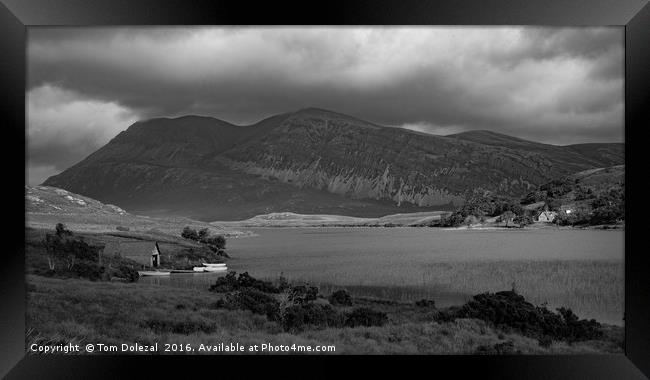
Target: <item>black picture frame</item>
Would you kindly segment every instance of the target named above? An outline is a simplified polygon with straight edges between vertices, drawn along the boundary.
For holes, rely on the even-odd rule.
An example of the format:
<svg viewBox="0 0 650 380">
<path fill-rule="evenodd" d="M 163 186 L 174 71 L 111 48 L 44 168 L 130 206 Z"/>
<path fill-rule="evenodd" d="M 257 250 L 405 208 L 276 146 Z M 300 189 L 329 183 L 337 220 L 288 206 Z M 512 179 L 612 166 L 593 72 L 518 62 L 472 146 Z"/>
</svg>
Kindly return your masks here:
<svg viewBox="0 0 650 380">
<path fill-rule="evenodd" d="M 362 370 L 416 376 L 415 368 L 430 371 L 432 376 L 450 373 L 454 377 L 472 376 L 526 379 L 568 378 L 575 379 L 628 379 L 650 377 L 650 266 L 650 258 L 645 249 L 634 249 L 632 237 L 639 241 L 640 212 L 632 208 L 641 197 L 639 181 L 634 173 L 643 169 L 641 161 L 635 161 L 632 156 L 641 150 L 643 129 L 647 127 L 650 93 L 650 9 L 647 0 L 486 0 L 402 1 L 370 0 L 311 2 L 282 2 L 146 0 L 0 0 L 0 112 L 4 145 L 1 151 L 5 182 L 3 191 L 4 247 L 0 269 L 0 374 L 9 378 L 115 378 L 132 377 L 140 372 L 152 376 L 171 373 L 172 369 L 211 368 L 197 357 L 137 357 L 25 356 L 25 319 L 24 240 L 25 209 L 23 204 L 25 171 L 16 156 L 26 155 L 25 113 L 26 65 L 26 28 L 39 25 L 59 26 L 122 25 L 280 25 L 288 24 L 353 25 L 521 25 L 578 26 L 617 25 L 625 27 L 625 147 L 626 173 L 625 290 L 625 355 L 561 356 L 472 356 L 358 357 L 304 357 L 300 362 L 311 368 L 310 378 L 341 374 L 346 366 L 353 365 Z M 296 373 L 296 357 L 209 357 L 210 363 L 227 363 L 227 370 L 249 378 L 252 372 L 289 374 Z"/>
</svg>

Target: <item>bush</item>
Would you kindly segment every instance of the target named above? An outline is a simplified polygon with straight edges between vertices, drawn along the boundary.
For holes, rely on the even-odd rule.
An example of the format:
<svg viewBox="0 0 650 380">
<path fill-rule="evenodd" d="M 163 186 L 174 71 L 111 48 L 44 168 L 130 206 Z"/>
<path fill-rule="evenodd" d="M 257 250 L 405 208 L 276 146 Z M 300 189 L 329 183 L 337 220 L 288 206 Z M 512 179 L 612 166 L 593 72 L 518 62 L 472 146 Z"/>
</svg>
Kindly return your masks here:
<svg viewBox="0 0 650 380">
<path fill-rule="evenodd" d="M 62 238 L 67 236 L 71 236 L 74 234 L 70 231 L 69 231 L 63 223 L 57 223 L 55 226 L 55 233 L 57 237 Z"/>
<path fill-rule="evenodd" d="M 278 287 L 274 286 L 271 282 L 258 280 L 249 275 L 247 271 L 237 276 L 236 272 L 232 271 L 225 276 L 217 279 L 214 285 L 211 285 L 209 289 L 210 291 L 222 293 L 235 291 L 246 288 L 250 288 L 267 293 L 279 293 L 280 291 Z"/>
<path fill-rule="evenodd" d="M 206 235 L 205 237 L 201 238 L 201 242 L 206 244 L 210 247 L 215 250 L 220 250 L 225 249 L 226 245 L 226 241 L 224 237 L 220 235 L 209 237 Z"/>
<path fill-rule="evenodd" d="M 601 224 L 612 224 L 624 219 L 624 209 L 619 206 L 621 205 L 606 205 L 595 209 L 592 214 L 590 218 L 590 224 L 596 225 Z"/>
<path fill-rule="evenodd" d="M 73 267 L 72 272 L 75 276 L 88 279 L 92 281 L 98 281 L 103 279 L 105 272 L 105 268 L 97 265 L 97 264 L 90 262 L 81 261 Z"/>
<path fill-rule="evenodd" d="M 114 270 L 113 275 L 113 276 L 125 279 L 128 282 L 136 282 L 139 280 L 139 276 L 138 271 L 126 265 L 120 265 Z"/>
<path fill-rule="evenodd" d="M 226 276 L 218 278 L 214 284 L 210 286 L 209 290 L 215 292 L 222 293 L 234 291 L 240 289 L 239 283 L 236 276 L 236 272 L 232 271 L 227 274 Z"/>
<path fill-rule="evenodd" d="M 345 290 L 338 290 L 334 292 L 333 292 L 328 299 L 331 304 L 334 305 L 348 306 L 352 306 L 353 303 L 351 295 Z"/>
<path fill-rule="evenodd" d="M 342 327 L 344 324 L 345 317 L 332 308 L 330 305 L 326 305 L 314 303 L 307 303 L 290 306 L 285 309 L 282 314 L 282 324 L 285 331 L 300 331 L 307 327 L 325 328 L 328 327 Z"/>
<path fill-rule="evenodd" d="M 291 286 L 288 281 L 284 276 L 280 275 L 279 279 L 278 280 L 278 289 L 281 293 L 282 292 L 291 288 Z"/>
<path fill-rule="evenodd" d="M 230 257 L 224 251 L 226 244 L 226 238 L 220 235 L 214 236 L 209 236 L 209 231 L 206 227 L 197 231 L 188 226 L 186 226 L 181 233 L 181 237 L 201 243 L 207 246 L 212 252 L 224 257 Z"/>
<path fill-rule="evenodd" d="M 434 300 L 422 299 L 420 300 L 415 302 L 415 305 L 419 307 L 428 308 L 435 308 L 435 302 Z"/>
<path fill-rule="evenodd" d="M 295 304 L 303 305 L 308 303 L 317 299 L 318 293 L 318 288 L 316 287 L 305 285 L 296 285 L 298 286 L 293 286 L 289 292 L 289 301 Z"/>
<path fill-rule="evenodd" d="M 563 196 L 567 194 L 573 190 L 573 185 L 565 180 L 557 179 L 544 184 L 539 187 L 539 190 L 545 191 L 548 198 L 558 198 Z"/>
<path fill-rule="evenodd" d="M 513 219 L 513 222 L 517 224 L 522 228 L 534 222 L 533 217 L 528 213 L 522 213 L 524 214 L 518 215 Z"/>
<path fill-rule="evenodd" d="M 209 232 L 207 228 L 203 228 L 203 229 L 198 230 L 197 235 L 198 240 L 202 241 L 202 240 L 207 238 L 209 234 Z"/>
<path fill-rule="evenodd" d="M 474 296 L 473 299 L 454 312 L 445 316 L 449 318 L 474 318 L 483 320 L 492 324 L 497 327 L 502 327 L 515 329 L 527 336 L 540 339 L 546 336 L 556 339 L 566 340 L 570 342 L 597 338 L 602 336 L 602 326 L 594 320 L 579 320 L 570 309 L 560 308 L 557 315 L 544 307 L 538 307 L 526 301 L 524 297 L 513 291 L 504 291 L 495 293 L 485 293 Z"/>
<path fill-rule="evenodd" d="M 249 310 L 256 314 L 266 315 L 267 318 L 272 321 L 279 320 L 279 303 L 274 297 L 257 290 L 249 288 L 245 288 L 240 291 L 233 292 L 228 294 L 222 299 L 216 302 L 216 306 L 219 308 L 224 308 L 232 310 L 237 309 Z"/>
<path fill-rule="evenodd" d="M 86 273 L 94 279 L 97 276 L 87 267 L 93 263 L 97 263 L 102 250 L 104 249 L 104 245 L 93 245 L 89 244 L 81 237 L 74 236 L 72 232 L 66 229 L 62 223 L 58 223 L 55 228 L 55 234 L 47 233 L 41 243 L 47 254 L 48 264 L 50 270 L 61 274 L 66 273 L 69 275 L 85 277 L 84 273 Z M 79 265 L 83 265 L 85 268 L 74 268 Z"/>
<path fill-rule="evenodd" d="M 199 237 L 199 235 L 197 231 L 188 226 L 187 226 L 182 230 L 181 235 L 183 238 L 191 240 L 198 241 Z"/>
<path fill-rule="evenodd" d="M 586 225 L 590 224 L 591 220 L 591 215 L 584 210 L 577 210 L 569 214 L 561 213 L 556 216 L 555 221 L 558 225 L 563 226 L 575 226 Z"/>
<path fill-rule="evenodd" d="M 345 325 L 349 327 L 364 326 L 383 326 L 388 320 L 386 313 L 368 308 L 364 307 L 360 307 L 355 309 L 350 313 L 346 315 Z"/>
<path fill-rule="evenodd" d="M 118 226 L 117 225 L 116 230 L 121 231 L 130 231 L 130 229 L 131 228 L 122 226 Z"/>
<path fill-rule="evenodd" d="M 451 214 L 441 217 L 440 222 L 437 224 L 442 227 L 455 227 L 459 226 L 463 224 L 465 220 L 465 216 L 461 215 L 463 214 L 459 212 L 455 212 Z"/>
</svg>

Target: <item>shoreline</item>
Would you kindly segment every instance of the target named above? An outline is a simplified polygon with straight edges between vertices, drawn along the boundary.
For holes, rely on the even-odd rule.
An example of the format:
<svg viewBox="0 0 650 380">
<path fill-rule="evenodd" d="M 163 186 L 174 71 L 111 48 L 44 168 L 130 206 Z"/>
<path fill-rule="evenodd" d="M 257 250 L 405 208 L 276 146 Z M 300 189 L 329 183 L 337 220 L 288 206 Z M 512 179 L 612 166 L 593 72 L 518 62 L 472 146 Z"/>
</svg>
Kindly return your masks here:
<svg viewBox="0 0 650 380">
<path fill-rule="evenodd" d="M 311 228 L 315 229 L 320 228 L 406 228 L 425 229 L 448 230 L 452 231 L 459 230 L 480 230 L 509 231 L 553 230 L 591 230 L 614 231 L 625 231 L 625 225 L 606 225 L 584 226 L 572 226 L 538 225 L 531 225 L 524 227 L 514 227 L 479 225 L 471 226 L 449 227 L 420 226 L 404 225 L 343 225 L 339 224 L 327 225 L 308 225 L 241 225 L 236 228 L 280 229 L 289 228 Z M 239 238 L 249 237 L 255 235 L 244 234 L 237 237 Z M 217 224 L 225 227 L 226 225 Z"/>
</svg>

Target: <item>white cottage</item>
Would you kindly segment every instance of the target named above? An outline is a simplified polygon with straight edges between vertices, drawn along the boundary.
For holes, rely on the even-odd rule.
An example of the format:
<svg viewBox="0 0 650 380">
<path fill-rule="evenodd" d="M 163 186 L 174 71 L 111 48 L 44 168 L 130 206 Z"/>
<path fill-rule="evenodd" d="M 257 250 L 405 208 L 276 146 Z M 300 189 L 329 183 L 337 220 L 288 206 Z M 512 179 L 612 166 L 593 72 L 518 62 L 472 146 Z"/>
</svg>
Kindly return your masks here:
<svg viewBox="0 0 650 380">
<path fill-rule="evenodd" d="M 555 218 L 557 215 L 557 213 L 552 211 L 543 211 L 538 215 L 537 220 L 539 222 L 553 222 Z"/>
</svg>

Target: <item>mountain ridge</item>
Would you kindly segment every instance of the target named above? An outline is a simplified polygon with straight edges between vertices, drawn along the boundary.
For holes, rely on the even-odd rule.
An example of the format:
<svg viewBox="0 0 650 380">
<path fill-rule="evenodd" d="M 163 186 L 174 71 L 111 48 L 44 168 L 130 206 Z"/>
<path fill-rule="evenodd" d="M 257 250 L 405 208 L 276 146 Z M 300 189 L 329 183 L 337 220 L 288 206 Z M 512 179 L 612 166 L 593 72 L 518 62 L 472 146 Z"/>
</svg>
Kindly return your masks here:
<svg viewBox="0 0 650 380">
<path fill-rule="evenodd" d="M 277 212 L 340 214 L 363 217 L 374 217 L 393 213 L 450 209 L 463 202 L 466 195 L 478 189 L 520 195 L 551 179 L 584 170 L 623 163 L 623 145 L 610 144 L 558 146 L 533 142 L 487 131 L 470 131 L 448 136 L 428 135 L 405 129 L 384 126 L 332 111 L 312 107 L 271 116 L 249 125 L 236 125 L 211 117 L 187 115 L 176 118 L 155 118 L 135 123 L 85 159 L 63 172 L 46 180 L 44 184 L 59 187 L 143 213 L 167 212 L 204 220 L 245 219 L 256 215 Z"/>
</svg>

